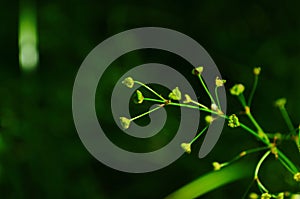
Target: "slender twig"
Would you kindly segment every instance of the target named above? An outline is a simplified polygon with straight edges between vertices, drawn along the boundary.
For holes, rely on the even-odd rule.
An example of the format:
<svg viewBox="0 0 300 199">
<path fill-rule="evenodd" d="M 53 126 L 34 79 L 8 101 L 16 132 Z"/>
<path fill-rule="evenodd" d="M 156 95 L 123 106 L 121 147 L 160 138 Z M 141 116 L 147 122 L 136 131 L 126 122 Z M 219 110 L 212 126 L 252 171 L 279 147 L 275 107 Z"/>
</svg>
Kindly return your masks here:
<svg viewBox="0 0 300 199">
<path fill-rule="evenodd" d="M 248 102 L 248 106 L 251 107 L 252 100 L 257 87 L 258 81 L 258 75 L 254 75 L 254 83 L 249 97 Z"/>
<path fill-rule="evenodd" d="M 295 133 L 294 127 L 287 111 L 285 107 L 286 106 L 282 106 L 280 107 L 279 108 L 281 113 L 289 129 L 289 131 L 293 132 L 294 135 Z"/>
<path fill-rule="evenodd" d="M 197 140 L 206 130 L 209 126 L 208 124 L 194 139 L 189 143 L 191 144 Z"/>
<path fill-rule="evenodd" d="M 215 94 L 217 102 L 217 103 L 219 110 L 221 110 L 222 112 L 222 110 L 219 99 L 218 94 L 218 88 L 216 85 L 215 90 Z"/>
<path fill-rule="evenodd" d="M 270 150 L 266 152 L 259 161 L 255 169 L 254 175 L 254 179 L 257 181 L 259 188 L 261 188 L 264 192 L 268 193 L 269 192 L 263 185 L 260 181 L 258 175 L 259 170 L 262 164 L 269 155 L 271 152 L 271 150 Z"/>
<path fill-rule="evenodd" d="M 159 106 L 144 113 L 135 117 L 130 119 L 132 121 L 142 117 L 146 115 L 151 113 L 152 112 L 153 112 L 163 107 L 164 104 L 163 104 Z"/>
<path fill-rule="evenodd" d="M 154 94 L 161 99 L 165 101 L 165 99 L 160 95 L 148 86 L 147 85 L 143 83 L 138 81 L 133 81 L 136 83 L 144 87 L 150 91 Z"/>
<path fill-rule="evenodd" d="M 207 87 L 202 78 L 201 74 L 198 75 L 200 81 L 206 92 L 211 100 L 214 105 L 215 103 L 215 101 L 212 96 Z"/>
</svg>

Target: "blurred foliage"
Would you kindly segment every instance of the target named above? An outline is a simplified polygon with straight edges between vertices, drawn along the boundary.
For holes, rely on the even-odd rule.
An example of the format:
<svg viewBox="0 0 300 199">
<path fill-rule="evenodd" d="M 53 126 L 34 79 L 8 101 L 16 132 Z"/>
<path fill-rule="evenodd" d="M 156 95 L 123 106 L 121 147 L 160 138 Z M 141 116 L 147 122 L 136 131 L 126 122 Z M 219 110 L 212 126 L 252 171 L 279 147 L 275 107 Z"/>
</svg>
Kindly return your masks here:
<svg viewBox="0 0 300 199">
<path fill-rule="evenodd" d="M 178 161 L 159 171 L 143 174 L 128 174 L 113 170 L 101 164 L 90 155 L 81 142 L 74 127 L 72 118 L 71 101 L 72 87 L 78 68 L 89 52 L 104 39 L 119 32 L 132 28 L 147 26 L 156 26 L 174 29 L 192 37 L 204 47 L 215 61 L 224 79 L 228 79 L 226 87 L 230 88 L 234 83 L 245 82 L 247 93 L 252 83 L 252 68 L 256 66 L 262 67 L 262 74 L 258 89 L 253 101 L 253 113 L 264 128 L 271 132 L 286 132 L 286 127 L 279 113 L 273 106 L 274 100 L 280 97 L 288 98 L 287 108 L 295 125 L 299 123 L 300 113 L 299 99 L 300 51 L 300 26 L 299 1 L 264 1 L 256 2 L 234 1 L 230 2 L 218 0 L 185 2 L 181 1 L 163 1 L 158 2 L 148 1 L 62 1 L 37 1 L 37 9 L 40 64 L 34 73 L 22 73 L 18 63 L 18 25 L 19 6 L 17 2 L 3 0 L 0 14 L 1 20 L 1 35 L 0 100 L 0 198 L 120 198 L 161 198 L 208 171 L 212 171 L 211 162 L 216 160 L 225 161 L 236 155 L 240 151 L 257 146 L 256 140 L 238 129 L 225 128 L 217 146 L 205 159 L 198 159 L 196 152 L 201 143 L 196 146 L 193 154 L 182 156 Z M 190 75 L 191 66 L 183 60 L 175 55 L 155 50 L 140 52 L 133 52 L 115 61 L 98 84 L 96 105 L 99 119 L 106 129 L 110 129 L 111 139 L 125 146 L 132 141 L 125 137 L 112 120 L 109 97 L 114 84 L 127 70 L 142 63 L 155 62 L 167 64 L 182 72 L 196 89 L 198 85 L 197 80 Z M 262 179 L 276 191 L 291 188 L 286 172 L 280 164 L 265 165 Z M 243 195 L 252 179 L 246 179 L 231 184 L 205 195 L 205 198 L 239 198 Z M 178 111 L 170 109 L 168 113 L 168 123 L 155 141 L 159 146 L 170 138 L 175 131 L 169 127 L 178 123 L 179 115 L 171 114 Z M 235 99 L 228 95 L 229 113 L 238 112 L 241 108 Z M 139 112 L 148 105 L 133 107 L 132 114 Z M 257 162 L 257 156 L 253 155 L 246 161 Z M 149 149 L 153 148 L 153 142 L 149 141 Z M 199 90 L 197 94 L 201 96 L 204 92 Z M 147 124 L 147 118 L 140 123 Z M 293 151 L 288 154 L 300 155 Z"/>
</svg>

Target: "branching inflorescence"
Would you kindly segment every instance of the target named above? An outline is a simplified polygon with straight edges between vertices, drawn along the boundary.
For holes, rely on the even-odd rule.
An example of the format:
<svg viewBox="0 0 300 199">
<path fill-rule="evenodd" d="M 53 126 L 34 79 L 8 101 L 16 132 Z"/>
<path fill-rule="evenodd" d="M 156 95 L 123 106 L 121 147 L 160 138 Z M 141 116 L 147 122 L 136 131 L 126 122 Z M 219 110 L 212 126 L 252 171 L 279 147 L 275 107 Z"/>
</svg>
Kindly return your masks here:
<svg viewBox="0 0 300 199">
<path fill-rule="evenodd" d="M 238 98 L 244 110 L 245 114 L 255 127 L 255 129 L 253 129 L 240 122 L 236 114 L 227 115 L 223 113 L 219 100 L 218 93 L 218 88 L 223 86 L 227 81 L 216 77 L 215 84 L 215 95 L 216 99 L 214 99 L 203 80 L 202 75 L 204 68 L 201 66 L 193 69 L 192 74 L 198 77 L 202 86 L 209 97 L 212 103 L 210 106 L 206 106 L 193 99 L 188 95 L 184 93 L 184 99 L 182 99 L 182 95 L 180 90 L 177 86 L 169 93 L 168 98 L 165 98 L 145 84 L 141 82 L 137 81 L 130 77 L 127 77 L 122 83 L 131 89 L 136 84 L 145 88 L 155 95 L 157 98 L 152 98 L 144 97 L 141 91 L 137 90 L 136 93 L 136 103 L 140 104 L 144 101 L 149 101 L 158 103 L 158 106 L 144 113 L 133 118 L 120 117 L 120 121 L 123 128 L 125 129 L 129 128 L 131 122 L 165 106 L 177 106 L 195 109 L 205 112 L 211 113 L 212 114 L 205 117 L 206 125 L 190 142 L 184 143 L 181 144 L 181 148 L 187 153 L 191 153 L 192 144 L 202 135 L 215 120 L 221 117 L 226 119 L 228 122 L 228 126 L 232 128 L 241 128 L 257 138 L 264 146 L 253 148 L 242 152 L 231 160 L 223 163 L 215 162 L 212 163 L 214 170 L 219 170 L 225 167 L 247 155 L 258 152 L 265 151 L 265 152 L 258 162 L 256 166 L 253 179 L 261 192 L 260 198 L 266 199 L 273 198 L 284 198 L 289 192 L 275 193 L 271 193 L 268 189 L 262 182 L 259 177 L 259 171 L 264 161 L 272 155 L 289 171 L 290 175 L 296 182 L 300 182 L 300 174 L 299 169 L 278 147 L 278 140 L 293 140 L 300 151 L 300 125 L 297 129 L 293 125 L 285 107 L 286 102 L 285 98 L 278 99 L 275 103 L 275 106 L 278 107 L 286 123 L 290 133 L 282 135 L 278 133 L 274 134 L 268 133 L 262 128 L 253 116 L 251 110 L 251 104 L 257 86 L 261 68 L 258 67 L 253 69 L 254 79 L 254 83 L 248 99 L 245 98 L 244 93 L 245 88 L 243 84 L 236 84 L 230 89 L 230 93 Z M 253 193 L 248 196 L 251 198 L 259 198 L 257 194 Z M 178 101 L 178 103 L 173 101 Z"/>
</svg>

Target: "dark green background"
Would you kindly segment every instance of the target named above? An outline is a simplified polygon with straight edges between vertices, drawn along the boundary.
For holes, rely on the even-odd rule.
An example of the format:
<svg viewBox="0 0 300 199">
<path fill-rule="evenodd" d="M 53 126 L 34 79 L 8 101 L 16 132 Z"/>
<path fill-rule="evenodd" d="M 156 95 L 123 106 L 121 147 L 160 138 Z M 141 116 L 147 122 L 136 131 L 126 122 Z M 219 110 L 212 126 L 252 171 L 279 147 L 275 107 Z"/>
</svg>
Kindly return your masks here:
<svg viewBox="0 0 300 199">
<path fill-rule="evenodd" d="M 161 198 L 208 171 L 212 171 L 211 162 L 216 161 L 224 162 L 230 159 L 241 151 L 253 147 L 260 146 L 255 139 L 242 131 L 225 128 L 217 145 L 205 159 L 198 159 L 197 153 L 201 143 L 195 144 L 192 155 L 184 155 L 179 160 L 167 167 L 155 172 L 143 174 L 133 174 L 123 173 L 104 166 L 90 155 L 81 142 L 75 129 L 72 118 L 71 102 L 72 88 L 76 73 L 85 57 L 94 47 L 107 38 L 122 31 L 137 27 L 156 26 L 177 30 L 195 39 L 207 50 L 216 63 L 224 79 L 228 80 L 226 86 L 227 91 L 234 83 L 243 82 L 248 89 L 252 84 L 252 68 L 258 66 L 262 67 L 261 80 L 253 102 L 253 112 L 257 119 L 268 132 L 285 132 L 287 128 L 273 104 L 274 100 L 280 97 L 285 97 L 289 100 L 287 106 L 295 126 L 299 124 L 300 112 L 299 98 L 300 50 L 300 1 L 277 2 L 273 1 L 248 2 L 236 1 L 195 1 L 191 2 L 175 1 L 62 1 L 54 0 L 38 2 L 37 7 L 40 63 L 36 71 L 32 73 L 24 73 L 20 68 L 18 62 L 18 22 L 19 6 L 17 2 L 3 1 L 0 10 L 1 23 L 0 109 L 1 128 L 0 133 L 0 198 L 6 198 Z M 182 72 L 195 87 L 199 86 L 198 96 L 204 94 L 195 78 L 190 73 L 192 66 L 176 56 L 162 51 L 154 50 L 140 52 L 133 52 L 116 60 L 108 70 L 99 84 L 96 103 L 99 120 L 110 131 L 108 136 L 119 145 L 140 149 L 144 144 L 130 142 L 130 138 L 124 136 L 111 118 L 110 101 L 109 97 L 114 84 L 127 70 L 142 63 L 155 62 L 167 64 Z M 291 185 L 286 178 L 287 173 L 278 163 L 267 162 L 262 172 L 264 181 L 271 190 L 276 192 L 284 190 L 297 191 L 297 187 Z M 251 180 L 250 178 L 221 188 L 202 198 L 240 198 L 246 190 Z M 178 124 L 178 110 L 170 108 L 168 112 L 168 123 L 155 141 L 159 143 L 172 137 Z M 236 99 L 228 95 L 229 113 L 238 113 L 241 108 Z M 134 116 L 139 112 L 146 110 L 149 104 L 138 106 L 132 106 L 131 112 Z M 293 147 L 288 156 L 299 162 L 299 155 Z M 244 161 L 254 162 L 258 161 L 256 155 Z M 144 118 L 139 124 L 147 124 L 149 118 Z M 204 98 L 204 103 L 208 104 L 208 99 Z M 251 190 L 257 191 L 255 184 Z M 155 147 L 148 143 L 149 149 Z"/>
</svg>

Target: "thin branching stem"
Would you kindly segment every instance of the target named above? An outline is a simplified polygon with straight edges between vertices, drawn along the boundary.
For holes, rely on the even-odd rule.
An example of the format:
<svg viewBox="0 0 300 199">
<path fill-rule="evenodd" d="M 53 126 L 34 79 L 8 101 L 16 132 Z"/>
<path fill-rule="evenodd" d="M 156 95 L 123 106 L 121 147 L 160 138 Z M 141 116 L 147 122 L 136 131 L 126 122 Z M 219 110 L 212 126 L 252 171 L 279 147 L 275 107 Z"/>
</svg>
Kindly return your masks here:
<svg viewBox="0 0 300 199">
<path fill-rule="evenodd" d="M 198 75 L 200 81 L 206 92 L 211 100 L 214 105 L 215 103 L 215 101 L 208 89 L 202 78 L 201 74 Z"/>
<path fill-rule="evenodd" d="M 162 104 L 162 105 L 152 109 L 142 114 L 130 119 L 132 121 L 142 117 L 155 111 L 163 107 L 164 104 Z"/>
<path fill-rule="evenodd" d="M 284 161 L 288 167 L 286 168 L 290 171 L 291 171 L 292 174 L 294 174 L 298 172 L 299 172 L 299 171 L 292 161 L 290 160 L 289 159 L 285 154 L 278 149 L 277 148 L 279 159 L 280 160 Z"/>
<path fill-rule="evenodd" d="M 217 103 L 219 110 L 221 110 L 222 111 L 219 99 L 218 94 L 218 88 L 216 85 L 215 90 L 215 94 L 217 102 Z"/>
<path fill-rule="evenodd" d="M 257 87 L 258 81 L 258 75 L 254 75 L 254 81 L 252 89 L 248 100 L 248 106 L 251 107 L 252 100 Z"/>
<path fill-rule="evenodd" d="M 133 81 L 136 83 L 144 87 L 150 91 L 154 94 L 161 99 L 165 101 L 165 99 L 155 91 L 145 84 L 141 82 L 137 81 Z"/>
<path fill-rule="evenodd" d="M 206 130 L 209 126 L 208 124 L 194 139 L 189 143 L 191 144 L 197 140 Z"/>
<path fill-rule="evenodd" d="M 289 131 L 293 132 L 293 134 L 295 134 L 295 130 L 291 120 L 287 111 L 285 107 L 286 106 L 283 106 L 279 107 L 281 113 L 283 118 L 284 118 L 285 121 L 289 129 Z"/>
<path fill-rule="evenodd" d="M 270 148 L 267 146 L 264 147 L 260 147 L 252 149 L 247 150 L 242 152 L 238 155 L 236 156 L 231 160 L 227 162 L 223 163 L 222 162 L 222 167 L 227 166 L 230 164 L 231 164 L 236 161 L 246 156 L 247 155 L 261 151 L 268 149 Z"/>
<path fill-rule="evenodd" d="M 260 189 L 267 193 L 269 192 L 265 187 L 260 181 L 258 175 L 260 168 L 262 164 L 269 155 L 271 152 L 271 150 L 270 150 L 266 152 L 259 161 L 255 169 L 254 175 L 254 179 L 256 180 L 258 185 Z"/>
<path fill-rule="evenodd" d="M 239 96 L 238 94 L 238 99 L 239 99 L 243 107 L 246 107 L 247 106 L 245 98 L 242 92 Z"/>
</svg>

